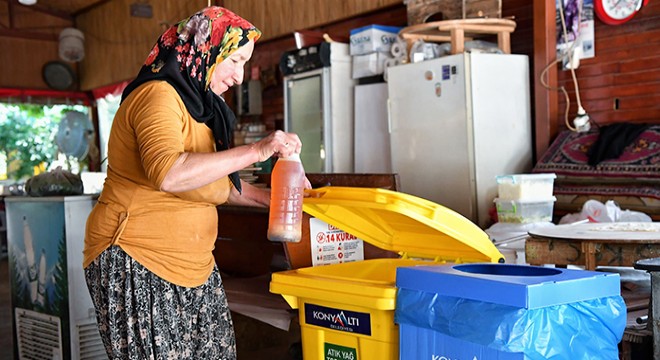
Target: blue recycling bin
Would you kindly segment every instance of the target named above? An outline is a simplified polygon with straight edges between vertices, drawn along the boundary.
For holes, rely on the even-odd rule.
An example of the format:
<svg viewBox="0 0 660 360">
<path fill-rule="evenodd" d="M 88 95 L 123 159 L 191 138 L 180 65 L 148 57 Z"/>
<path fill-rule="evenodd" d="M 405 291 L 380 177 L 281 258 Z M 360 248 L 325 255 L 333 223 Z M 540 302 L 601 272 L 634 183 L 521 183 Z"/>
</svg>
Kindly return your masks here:
<svg viewBox="0 0 660 360">
<path fill-rule="evenodd" d="M 401 267 L 397 269 L 396 280 L 397 290 L 395 321 L 399 326 L 401 360 L 425 359 L 532 360 L 548 359 L 613 360 L 618 359 L 618 344 L 622 337 L 626 322 L 626 306 L 620 294 L 620 279 L 618 274 L 578 270 L 507 264 L 461 264 L 457 265 Z"/>
</svg>

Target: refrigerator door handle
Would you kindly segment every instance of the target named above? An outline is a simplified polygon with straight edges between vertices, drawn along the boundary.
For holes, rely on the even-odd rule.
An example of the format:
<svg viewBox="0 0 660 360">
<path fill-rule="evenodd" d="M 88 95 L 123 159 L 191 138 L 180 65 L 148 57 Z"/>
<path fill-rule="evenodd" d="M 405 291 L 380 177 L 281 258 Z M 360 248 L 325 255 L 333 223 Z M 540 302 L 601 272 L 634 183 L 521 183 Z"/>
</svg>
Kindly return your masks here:
<svg viewBox="0 0 660 360">
<path fill-rule="evenodd" d="M 387 115 L 388 133 L 390 134 L 392 133 L 391 122 L 391 102 L 389 97 L 388 96 L 387 103 Z"/>
</svg>

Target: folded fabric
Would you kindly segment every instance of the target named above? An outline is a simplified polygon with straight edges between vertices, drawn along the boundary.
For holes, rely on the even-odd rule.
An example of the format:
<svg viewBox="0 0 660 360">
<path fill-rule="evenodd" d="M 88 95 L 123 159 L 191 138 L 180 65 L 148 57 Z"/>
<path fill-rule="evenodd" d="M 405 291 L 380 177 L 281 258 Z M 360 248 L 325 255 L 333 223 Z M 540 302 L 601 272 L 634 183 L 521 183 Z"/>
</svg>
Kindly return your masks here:
<svg viewBox="0 0 660 360">
<path fill-rule="evenodd" d="M 639 137 L 641 133 L 650 126 L 647 124 L 614 123 L 603 127 L 600 130 L 598 138 L 594 144 L 589 149 L 587 153 L 588 157 L 588 165 L 595 166 L 604 160 L 614 159 L 618 158 L 623 152 L 626 147 Z"/>
</svg>

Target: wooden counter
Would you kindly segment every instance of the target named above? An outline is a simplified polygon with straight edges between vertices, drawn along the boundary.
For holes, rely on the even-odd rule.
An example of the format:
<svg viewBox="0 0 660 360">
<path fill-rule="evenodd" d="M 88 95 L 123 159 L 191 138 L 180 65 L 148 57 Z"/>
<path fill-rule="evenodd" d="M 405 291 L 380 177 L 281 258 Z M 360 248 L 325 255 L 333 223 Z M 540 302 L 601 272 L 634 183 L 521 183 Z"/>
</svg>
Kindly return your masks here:
<svg viewBox="0 0 660 360">
<path fill-rule="evenodd" d="M 574 265 L 584 265 L 587 270 L 593 270 L 598 266 L 623 266 L 632 267 L 637 260 L 660 257 L 660 223 L 586 223 L 574 225 L 561 225 L 536 229 L 529 232 L 530 238 L 526 239 L 525 251 L 526 261 L 533 265 L 554 264 L 559 266 Z"/>
</svg>

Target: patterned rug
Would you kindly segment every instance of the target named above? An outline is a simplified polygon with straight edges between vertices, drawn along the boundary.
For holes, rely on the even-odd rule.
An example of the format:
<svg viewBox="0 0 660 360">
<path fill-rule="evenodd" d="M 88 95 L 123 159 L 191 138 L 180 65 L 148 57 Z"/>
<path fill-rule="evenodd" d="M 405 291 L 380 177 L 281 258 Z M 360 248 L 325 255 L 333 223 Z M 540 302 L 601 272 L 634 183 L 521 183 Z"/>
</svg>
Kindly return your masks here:
<svg viewBox="0 0 660 360">
<path fill-rule="evenodd" d="M 660 125 L 653 125 L 646 130 L 636 139 L 624 149 L 622 155 L 618 158 L 604 161 L 595 166 L 588 165 L 588 148 L 598 139 L 598 132 L 577 133 L 567 130 L 560 133 L 533 169 L 533 173 L 555 173 L 557 177 L 554 189 L 555 194 L 576 195 L 635 196 L 656 199 L 660 199 Z"/>
</svg>

